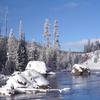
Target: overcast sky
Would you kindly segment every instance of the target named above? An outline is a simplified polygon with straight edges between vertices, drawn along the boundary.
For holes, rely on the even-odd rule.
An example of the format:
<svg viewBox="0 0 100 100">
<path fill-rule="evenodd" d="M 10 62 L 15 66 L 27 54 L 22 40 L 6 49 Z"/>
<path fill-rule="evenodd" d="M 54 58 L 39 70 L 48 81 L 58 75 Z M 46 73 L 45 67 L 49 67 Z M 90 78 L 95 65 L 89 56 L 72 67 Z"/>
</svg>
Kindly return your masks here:
<svg viewBox="0 0 100 100">
<path fill-rule="evenodd" d="M 50 33 L 53 34 L 53 24 L 55 19 L 57 19 L 58 20 L 59 28 L 61 49 L 66 50 L 70 49 L 69 48 L 73 50 L 82 50 L 82 48 L 83 46 L 87 39 L 96 39 L 100 37 L 100 0 L 0 0 L 0 20 L 2 20 L 4 18 L 4 13 L 6 8 L 8 7 L 8 21 L 9 31 L 12 27 L 17 37 L 18 35 L 19 21 L 21 16 L 23 23 L 23 27 L 24 31 L 26 34 L 26 39 L 28 40 L 33 39 L 39 42 L 43 41 L 42 40 L 42 37 L 44 22 L 46 18 L 48 18 L 50 23 Z M 2 26 L 3 28 L 4 26 L 4 24 L 2 24 L 2 21 L 0 22 Z M 81 43 L 82 40 L 82 45 Z M 84 40 L 85 42 L 83 42 Z"/>
</svg>

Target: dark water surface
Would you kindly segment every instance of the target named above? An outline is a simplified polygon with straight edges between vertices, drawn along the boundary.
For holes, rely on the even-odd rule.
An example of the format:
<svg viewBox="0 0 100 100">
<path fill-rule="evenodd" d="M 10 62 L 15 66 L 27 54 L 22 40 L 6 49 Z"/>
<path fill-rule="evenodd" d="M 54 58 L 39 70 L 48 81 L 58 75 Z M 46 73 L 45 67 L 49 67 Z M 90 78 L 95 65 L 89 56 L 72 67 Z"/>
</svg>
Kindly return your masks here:
<svg viewBox="0 0 100 100">
<path fill-rule="evenodd" d="M 0 97 L 0 100 L 100 100 L 100 73 L 92 73 L 90 76 L 86 77 L 76 77 L 72 76 L 69 72 L 57 72 L 56 76 L 51 75 L 51 76 L 48 77 L 48 79 L 50 82 L 51 87 L 55 88 L 59 88 L 60 89 L 68 87 L 72 89 L 69 92 L 65 93 L 54 92 L 43 93 L 31 94 L 27 94 L 17 95 L 10 97 Z"/>
</svg>

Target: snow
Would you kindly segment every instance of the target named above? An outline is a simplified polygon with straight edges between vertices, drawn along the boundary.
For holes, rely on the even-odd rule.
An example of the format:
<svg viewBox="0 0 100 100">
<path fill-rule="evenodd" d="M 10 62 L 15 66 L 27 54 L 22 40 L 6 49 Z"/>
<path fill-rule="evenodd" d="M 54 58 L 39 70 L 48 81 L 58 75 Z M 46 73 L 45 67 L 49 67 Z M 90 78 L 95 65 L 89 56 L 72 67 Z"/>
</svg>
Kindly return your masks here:
<svg viewBox="0 0 100 100">
<path fill-rule="evenodd" d="M 29 61 L 29 62 L 26 67 L 26 69 L 33 69 L 38 72 L 42 74 L 46 74 L 47 73 L 47 69 L 46 64 L 42 61 Z"/>
<path fill-rule="evenodd" d="M 100 50 L 97 50 L 97 51 L 86 54 L 89 56 L 89 59 L 83 63 L 81 64 L 85 66 L 86 66 L 91 70 L 100 70 Z"/>
<path fill-rule="evenodd" d="M 77 69 L 79 72 L 82 72 L 82 67 L 84 69 L 88 68 L 86 66 L 79 64 L 74 64 L 73 69 Z M 72 72 L 76 72 L 73 70 L 72 70 Z"/>
<path fill-rule="evenodd" d="M 86 66 L 79 64 L 74 64 L 73 68 L 72 69 L 72 74 L 79 75 L 87 75 L 91 72 L 90 71 Z"/>
<path fill-rule="evenodd" d="M 10 96 L 15 94 L 15 92 L 13 88 L 6 86 L 4 86 L 0 88 L 0 95 L 3 95 Z"/>
<path fill-rule="evenodd" d="M 25 78 L 31 83 L 34 82 L 38 85 L 36 86 L 48 85 L 49 83 L 42 75 L 34 70 L 25 70 L 25 71 L 20 74 L 26 77 Z"/>
<path fill-rule="evenodd" d="M 6 83 L 6 85 L 0 88 L 0 94 L 9 95 L 13 94 L 12 89 L 12 87 L 14 91 L 25 93 L 25 91 L 18 90 L 21 89 L 25 89 L 23 90 L 30 89 L 34 89 L 38 88 L 42 87 L 40 88 L 44 87 L 48 87 L 49 83 L 48 80 L 43 77 L 40 73 L 35 71 L 36 70 L 30 69 L 32 70 L 26 70 L 22 72 L 15 72 L 11 75 L 13 76 L 10 76 Z"/>
<path fill-rule="evenodd" d="M 50 75 L 55 75 L 56 73 L 51 71 L 46 74 Z"/>
<path fill-rule="evenodd" d="M 18 72 L 18 71 L 13 73 L 12 76 L 10 76 L 6 83 L 6 85 L 1 87 L 0 89 L 0 93 L 1 95 L 5 95 L 9 96 L 13 95 L 17 92 L 18 93 L 36 93 L 37 91 L 40 92 L 54 92 L 65 93 L 69 91 L 70 89 L 71 88 L 66 88 L 68 87 L 61 89 L 53 89 L 48 87 L 49 83 L 47 79 L 42 76 L 42 74 L 39 74 L 41 73 L 34 71 L 36 70 L 30 69 L 28 69 L 22 72 Z M 45 87 L 43 86 L 47 86 L 46 88 L 42 88 L 42 86 Z M 51 74 L 55 74 L 56 73 L 50 72 Z"/>
<path fill-rule="evenodd" d="M 23 87 L 21 88 L 26 87 L 27 81 L 22 75 L 16 75 L 11 77 L 10 76 L 9 80 L 8 80 L 6 85 L 10 87 L 12 87 L 13 85 L 14 89 L 15 89 L 19 87 Z"/>
</svg>

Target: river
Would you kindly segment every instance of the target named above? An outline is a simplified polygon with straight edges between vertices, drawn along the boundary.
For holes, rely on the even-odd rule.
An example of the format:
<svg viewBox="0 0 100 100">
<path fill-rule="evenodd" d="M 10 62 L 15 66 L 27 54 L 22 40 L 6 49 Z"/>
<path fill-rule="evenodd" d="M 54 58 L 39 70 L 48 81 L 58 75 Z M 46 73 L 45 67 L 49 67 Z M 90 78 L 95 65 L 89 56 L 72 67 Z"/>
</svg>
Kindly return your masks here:
<svg viewBox="0 0 100 100">
<path fill-rule="evenodd" d="M 0 100 L 100 100 L 100 73 L 91 72 L 93 73 L 89 76 L 81 77 L 76 77 L 72 75 L 70 74 L 72 73 L 66 72 L 57 72 L 57 74 L 56 75 L 52 75 L 48 76 L 48 80 L 50 81 L 50 86 L 53 88 L 58 88 L 60 89 L 68 87 L 70 88 L 70 91 L 63 93 L 60 94 L 59 92 L 53 92 L 43 93 L 29 94 L 25 94 L 17 95 L 9 97 L 0 97 Z"/>
</svg>

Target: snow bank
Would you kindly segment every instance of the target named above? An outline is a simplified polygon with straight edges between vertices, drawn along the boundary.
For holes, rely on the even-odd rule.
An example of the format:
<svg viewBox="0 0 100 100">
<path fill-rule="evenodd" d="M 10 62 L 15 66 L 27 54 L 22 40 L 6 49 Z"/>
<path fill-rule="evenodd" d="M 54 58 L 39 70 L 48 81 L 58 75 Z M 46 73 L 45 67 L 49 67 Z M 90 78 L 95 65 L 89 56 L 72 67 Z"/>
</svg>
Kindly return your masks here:
<svg viewBox="0 0 100 100">
<path fill-rule="evenodd" d="M 90 73 L 89 69 L 85 66 L 84 65 L 76 64 L 75 64 L 72 69 L 72 74 L 77 75 L 86 75 Z"/>
<path fill-rule="evenodd" d="M 81 64 L 85 66 L 86 66 L 91 70 L 100 70 L 100 50 L 97 50 L 97 51 L 86 54 L 89 56 L 89 59 L 83 63 Z"/>
<path fill-rule="evenodd" d="M 26 69 L 33 69 L 38 72 L 42 74 L 46 74 L 47 70 L 47 68 L 44 62 L 40 61 L 29 61 L 29 62 L 26 67 Z"/>
</svg>

